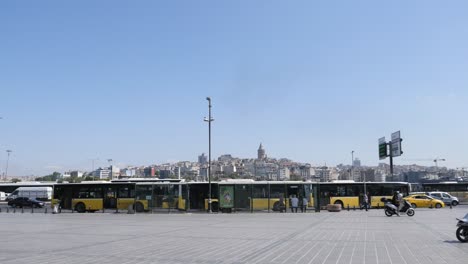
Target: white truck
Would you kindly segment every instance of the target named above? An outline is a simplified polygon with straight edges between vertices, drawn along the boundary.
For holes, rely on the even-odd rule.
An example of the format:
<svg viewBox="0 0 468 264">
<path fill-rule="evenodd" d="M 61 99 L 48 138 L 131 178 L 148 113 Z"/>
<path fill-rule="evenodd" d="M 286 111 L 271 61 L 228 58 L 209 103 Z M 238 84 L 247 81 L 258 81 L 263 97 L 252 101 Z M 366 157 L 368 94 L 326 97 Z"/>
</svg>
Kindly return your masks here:
<svg viewBox="0 0 468 264">
<path fill-rule="evenodd" d="M 48 201 L 52 199 L 52 187 L 19 187 L 9 195 L 7 196 L 5 200 L 8 201 L 12 200 L 18 197 L 22 197 L 33 198 L 38 199 L 36 200 Z"/>
</svg>

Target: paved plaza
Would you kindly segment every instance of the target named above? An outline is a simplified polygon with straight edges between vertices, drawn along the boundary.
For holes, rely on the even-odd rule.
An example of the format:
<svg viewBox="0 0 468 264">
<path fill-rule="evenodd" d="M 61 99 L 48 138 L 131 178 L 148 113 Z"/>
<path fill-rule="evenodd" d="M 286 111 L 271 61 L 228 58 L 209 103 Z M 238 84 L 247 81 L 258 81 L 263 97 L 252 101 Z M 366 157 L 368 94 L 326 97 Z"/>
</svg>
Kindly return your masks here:
<svg viewBox="0 0 468 264">
<path fill-rule="evenodd" d="M 0 263 L 58 263 L 62 264 L 83 263 L 360 263 L 417 263 L 424 264 L 435 263 L 468 264 L 468 244 L 459 243 L 455 236 L 456 217 L 461 217 L 468 213 L 468 206 L 459 206 L 452 209 L 417 209 L 414 217 L 385 217 L 383 210 L 329 212 L 311 213 L 268 213 L 206 214 L 202 213 L 184 214 L 139 214 L 135 215 L 107 213 L 81 214 L 62 213 L 57 215 L 40 213 L 7 213 L 3 210 L 0 214 Z"/>
</svg>

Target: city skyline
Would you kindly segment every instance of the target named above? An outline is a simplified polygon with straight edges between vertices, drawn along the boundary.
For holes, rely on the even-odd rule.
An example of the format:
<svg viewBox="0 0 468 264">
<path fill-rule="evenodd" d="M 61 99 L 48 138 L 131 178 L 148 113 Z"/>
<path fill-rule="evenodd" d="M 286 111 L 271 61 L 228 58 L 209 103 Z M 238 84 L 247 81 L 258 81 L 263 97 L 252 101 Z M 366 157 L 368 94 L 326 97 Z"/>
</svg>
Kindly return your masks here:
<svg viewBox="0 0 468 264">
<path fill-rule="evenodd" d="M 115 164 L 142 165 L 195 159 L 202 153 L 208 153 L 208 126 L 202 119 L 208 115 L 206 96 L 213 98 L 212 157 L 229 153 L 236 157 L 256 158 L 258 144 L 262 142 L 269 157 L 286 158 L 302 163 L 338 165 L 351 163 L 351 150 L 366 165 L 372 166 L 384 161 L 378 159 L 377 140 L 384 135 L 388 141 L 392 132 L 401 131 L 404 155 L 394 160 L 395 165 L 418 163 L 431 166 L 434 159 L 446 159 L 438 165 L 453 168 L 468 167 L 465 115 L 468 111 L 468 35 L 466 29 L 468 3 L 461 1 L 442 3 L 427 1 L 380 3 L 365 1 L 357 3 L 312 3 L 301 1 L 294 5 L 277 1 L 222 3 L 211 1 L 202 3 L 142 2 L 137 7 L 118 1 L 102 1 L 90 7 L 79 3 L 0 2 L 0 29 L 5 40 L 0 43 L 2 77 L 0 81 L 0 173 L 6 172 L 7 150 L 12 150 L 8 163 L 8 175 L 44 175 L 54 170 L 91 169 L 93 163 L 107 165 L 110 158 Z"/>
<path fill-rule="evenodd" d="M 201 168 L 207 165 L 207 158 L 206 153 L 201 153 L 196 159 L 168 161 L 159 163 L 141 164 L 116 163 L 111 159 L 99 159 L 101 158 L 90 159 L 92 164 L 90 169 L 87 167 L 71 167 L 67 168 L 59 167 L 53 167 L 47 168 L 43 175 L 36 174 L 22 175 L 9 175 L 9 179 L 16 177 L 33 177 L 48 175 L 57 172 L 61 173 L 78 172 L 93 173 L 98 170 L 111 168 L 111 167 L 122 170 L 134 168 L 145 168 L 170 166 L 171 167 L 188 162 L 192 164 L 199 164 Z M 359 168 L 374 168 L 379 167 L 383 164 L 389 166 L 388 162 L 384 160 L 375 165 L 361 164 L 361 159 L 355 155 L 353 158 L 353 163 L 346 164 L 346 163 L 335 164 L 303 162 L 293 160 L 283 157 L 268 157 L 268 153 L 261 142 L 260 146 L 257 150 L 257 157 L 239 157 L 226 153 L 212 158 L 212 164 L 225 164 L 225 159 L 238 160 L 238 161 L 245 160 L 248 162 L 257 161 L 274 162 L 271 164 L 291 164 L 284 167 L 294 167 L 302 164 L 318 169 L 322 167 L 335 168 L 339 168 L 342 166 L 348 167 L 347 172 L 350 167 Z M 427 160 L 415 162 L 409 162 L 406 164 L 394 164 L 395 167 L 414 166 L 430 169 L 431 168 L 438 168 L 442 171 L 452 170 L 463 171 L 467 170 L 468 167 L 459 167 L 453 168 L 442 165 L 437 165 L 445 159 L 436 159 L 434 160 Z M 431 164 L 423 164 L 427 162 Z M 11 155 L 11 150 L 8 151 Z M 282 168 L 283 166 L 277 167 Z"/>
</svg>

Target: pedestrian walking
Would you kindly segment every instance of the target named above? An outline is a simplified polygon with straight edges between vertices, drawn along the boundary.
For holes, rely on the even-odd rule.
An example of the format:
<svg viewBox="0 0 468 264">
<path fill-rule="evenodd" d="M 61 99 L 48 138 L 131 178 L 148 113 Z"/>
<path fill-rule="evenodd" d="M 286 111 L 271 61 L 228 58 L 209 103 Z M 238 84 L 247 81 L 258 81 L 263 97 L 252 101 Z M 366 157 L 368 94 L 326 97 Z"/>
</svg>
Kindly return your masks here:
<svg viewBox="0 0 468 264">
<path fill-rule="evenodd" d="M 364 200 L 363 198 L 364 202 L 363 200 L 365 210 L 368 211 L 368 202 L 369 202 L 368 198 L 368 194 L 365 193 L 364 196 Z"/>
</svg>

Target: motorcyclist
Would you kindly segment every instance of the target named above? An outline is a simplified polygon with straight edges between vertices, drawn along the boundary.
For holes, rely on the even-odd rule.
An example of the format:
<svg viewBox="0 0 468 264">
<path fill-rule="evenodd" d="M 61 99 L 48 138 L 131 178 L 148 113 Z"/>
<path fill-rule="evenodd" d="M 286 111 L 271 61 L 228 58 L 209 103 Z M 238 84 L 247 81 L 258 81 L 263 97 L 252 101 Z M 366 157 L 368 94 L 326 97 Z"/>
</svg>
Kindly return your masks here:
<svg viewBox="0 0 468 264">
<path fill-rule="evenodd" d="M 398 190 L 397 192 L 397 198 L 399 205 L 398 207 L 398 211 L 399 213 L 404 206 L 403 196 Z"/>
<path fill-rule="evenodd" d="M 393 196 L 392 199 L 392 204 L 396 206 L 396 213 L 399 217 L 400 216 L 399 212 L 403 204 L 402 201 L 402 196 L 399 191 L 395 191 Z"/>
</svg>

